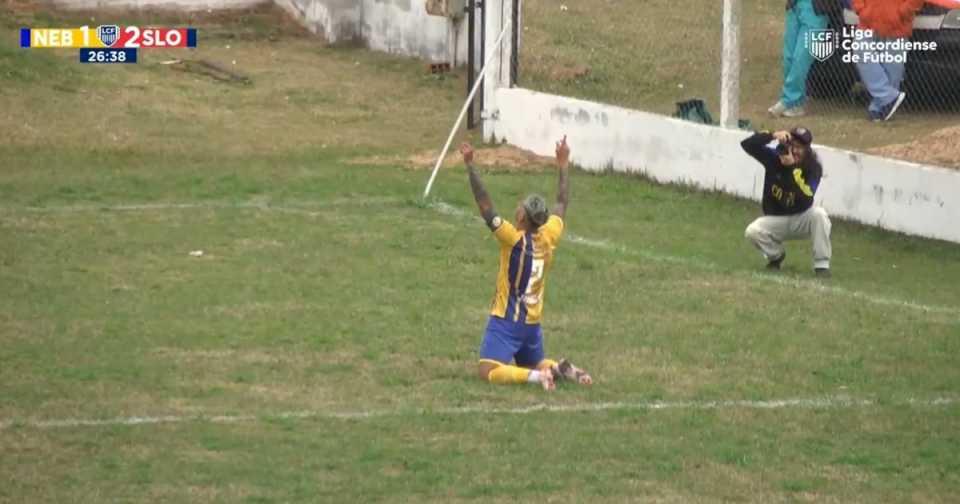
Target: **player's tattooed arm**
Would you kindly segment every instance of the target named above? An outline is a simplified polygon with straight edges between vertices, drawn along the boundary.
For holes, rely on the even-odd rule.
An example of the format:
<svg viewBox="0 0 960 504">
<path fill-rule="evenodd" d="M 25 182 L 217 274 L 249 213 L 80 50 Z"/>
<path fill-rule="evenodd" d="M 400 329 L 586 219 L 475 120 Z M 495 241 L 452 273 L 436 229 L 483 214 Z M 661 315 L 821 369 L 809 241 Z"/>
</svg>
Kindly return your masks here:
<svg viewBox="0 0 960 504">
<path fill-rule="evenodd" d="M 471 188 L 482 217 L 492 231 L 496 228 L 495 224 L 497 219 L 497 215 L 489 195 L 486 190 L 482 182 L 478 173 L 472 164 L 468 164 L 467 167 Z"/>
<path fill-rule="evenodd" d="M 566 140 L 566 135 L 563 140 L 556 144 L 556 158 L 558 170 L 558 186 L 557 201 L 554 207 L 554 214 L 564 220 L 566 211 L 569 201 L 569 162 L 570 150 Z"/>
<path fill-rule="evenodd" d="M 460 148 L 466 166 L 472 192 L 482 217 L 487 224 L 492 230 L 496 229 L 499 220 L 491 199 L 487 191 L 480 178 L 479 174 L 473 165 L 474 151 L 471 145 L 465 142 Z"/>
</svg>

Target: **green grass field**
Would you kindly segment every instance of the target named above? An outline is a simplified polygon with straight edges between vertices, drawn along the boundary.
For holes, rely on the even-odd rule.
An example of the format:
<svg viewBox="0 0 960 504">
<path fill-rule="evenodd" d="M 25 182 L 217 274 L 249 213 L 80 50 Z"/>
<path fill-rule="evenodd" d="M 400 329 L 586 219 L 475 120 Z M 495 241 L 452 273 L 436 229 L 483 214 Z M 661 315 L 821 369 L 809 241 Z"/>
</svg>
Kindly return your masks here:
<svg viewBox="0 0 960 504">
<path fill-rule="evenodd" d="M 759 211 L 758 204 L 622 176 L 574 173 L 567 235 L 551 274 L 544 326 L 548 352 L 588 367 L 598 383 L 591 389 L 564 386 L 549 396 L 536 387 L 496 387 L 478 382 L 473 371 L 497 264 L 497 245 L 476 217 L 464 172 L 454 168 L 440 173 L 432 202 L 417 201 L 429 173 L 399 160 L 440 147 L 464 94 L 462 75 L 436 80 L 419 62 L 351 49 L 325 49 L 316 40 L 275 33 L 261 14 L 234 21 L 197 20 L 211 35 L 192 56 L 230 63 L 253 80 L 251 85 L 226 84 L 156 64 L 179 53 L 146 53 L 136 67 L 94 68 L 78 65 L 73 52 L 22 51 L 14 47 L 16 25 L 46 13 L 5 14 L 0 41 L 0 502 L 512 502 L 523 500 L 570 502 L 951 502 L 960 490 L 960 247 L 834 221 L 834 279 L 813 281 L 807 242 L 791 244 L 785 272 L 769 275 L 741 233 Z M 553 194 L 555 174 L 543 170 L 486 170 L 485 181 L 504 215 L 529 190 Z"/>
</svg>

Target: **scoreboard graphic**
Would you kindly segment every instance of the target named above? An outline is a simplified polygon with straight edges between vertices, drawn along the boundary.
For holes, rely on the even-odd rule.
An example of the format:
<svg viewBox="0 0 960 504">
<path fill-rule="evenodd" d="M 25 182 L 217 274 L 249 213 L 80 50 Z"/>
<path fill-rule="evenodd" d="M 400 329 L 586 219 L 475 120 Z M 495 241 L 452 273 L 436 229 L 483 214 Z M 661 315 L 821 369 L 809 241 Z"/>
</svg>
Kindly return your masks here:
<svg viewBox="0 0 960 504">
<path fill-rule="evenodd" d="M 80 62 L 97 64 L 114 63 L 136 63 L 138 48 L 197 48 L 197 30 L 193 28 L 169 28 L 105 25 L 100 25 L 95 28 L 84 26 L 77 28 L 20 28 L 20 47 L 25 48 L 79 48 Z"/>
</svg>

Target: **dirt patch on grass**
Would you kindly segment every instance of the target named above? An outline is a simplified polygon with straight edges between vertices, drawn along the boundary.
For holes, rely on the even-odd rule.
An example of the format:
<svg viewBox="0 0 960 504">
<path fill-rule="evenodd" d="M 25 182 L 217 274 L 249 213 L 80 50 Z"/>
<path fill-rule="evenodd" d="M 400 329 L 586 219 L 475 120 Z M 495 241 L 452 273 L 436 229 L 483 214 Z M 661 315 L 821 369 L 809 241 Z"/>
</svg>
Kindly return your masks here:
<svg viewBox="0 0 960 504">
<path fill-rule="evenodd" d="M 11 21 L 15 21 L 14 16 L 32 15 L 41 10 L 44 6 L 39 2 L 31 0 L 7 0 L 0 5 L 0 12 L 4 12 Z"/>
<path fill-rule="evenodd" d="M 919 163 L 928 164 L 960 169 L 960 149 L 957 145 L 957 139 L 960 134 L 960 125 L 941 129 L 910 142 L 889 145 L 868 150 L 872 154 L 906 160 Z"/>
<path fill-rule="evenodd" d="M 573 81 L 588 76 L 591 70 L 589 66 L 582 64 L 576 64 L 572 65 L 556 65 L 549 70 L 550 78 L 556 81 Z"/>
<path fill-rule="evenodd" d="M 480 167 L 491 168 L 501 171 L 532 172 L 542 171 L 554 164 L 554 160 L 510 145 L 502 145 L 495 147 L 476 150 L 475 165 Z M 432 169 L 435 165 L 439 151 L 429 150 L 407 157 L 391 157 L 377 156 L 354 159 L 354 164 L 398 165 L 413 169 Z M 452 148 L 450 153 L 444 158 L 443 168 L 454 168 L 462 165 L 461 154 Z"/>
</svg>

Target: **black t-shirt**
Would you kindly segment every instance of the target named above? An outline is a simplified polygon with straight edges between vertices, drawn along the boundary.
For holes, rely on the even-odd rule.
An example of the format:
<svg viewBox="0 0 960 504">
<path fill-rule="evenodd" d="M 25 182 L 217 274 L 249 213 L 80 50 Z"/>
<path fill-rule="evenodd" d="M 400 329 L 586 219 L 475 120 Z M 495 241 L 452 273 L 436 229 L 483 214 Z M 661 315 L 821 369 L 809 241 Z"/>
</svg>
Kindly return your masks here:
<svg viewBox="0 0 960 504">
<path fill-rule="evenodd" d="M 765 215 L 790 215 L 802 213 L 810 208 L 813 204 L 815 193 L 819 185 L 822 174 L 818 168 L 806 168 L 799 166 L 784 166 L 775 150 L 767 146 L 775 139 L 772 134 L 765 132 L 758 132 L 740 143 L 745 151 L 760 162 L 765 168 L 764 186 L 762 200 L 762 207 Z"/>
</svg>

